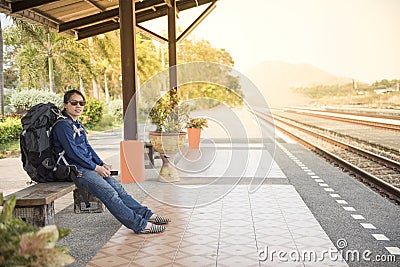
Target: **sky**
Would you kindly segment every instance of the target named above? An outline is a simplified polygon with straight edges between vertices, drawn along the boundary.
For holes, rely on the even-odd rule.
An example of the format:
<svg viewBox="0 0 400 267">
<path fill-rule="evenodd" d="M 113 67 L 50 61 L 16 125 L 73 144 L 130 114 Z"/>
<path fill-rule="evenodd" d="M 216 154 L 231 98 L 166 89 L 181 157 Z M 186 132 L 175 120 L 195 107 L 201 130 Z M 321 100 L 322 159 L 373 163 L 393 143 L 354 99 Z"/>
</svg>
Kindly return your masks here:
<svg viewBox="0 0 400 267">
<path fill-rule="evenodd" d="M 279 61 L 297 64 L 311 64 L 334 75 L 352 78 L 356 80 L 369 83 L 383 79 L 400 79 L 400 0 L 218 0 L 216 9 L 191 33 L 190 38 L 209 40 L 215 48 L 224 48 L 234 57 L 236 70 L 244 73 L 259 63 L 266 60 Z M 191 10 L 180 12 L 177 24 L 183 27 L 187 26 L 203 8 L 199 7 Z M 160 33 L 166 25 L 165 16 L 162 21 L 154 20 L 148 23 L 146 27 Z"/>
<path fill-rule="evenodd" d="M 400 0 L 217 0 L 217 6 L 189 36 L 197 40 L 204 39 L 209 40 L 213 46 L 219 49 L 224 48 L 232 55 L 235 62 L 235 69 L 244 73 L 261 62 L 268 60 L 299 64 L 311 64 L 334 75 L 351 78 L 358 81 L 371 83 L 377 80 L 386 79 L 400 79 Z M 186 28 L 207 6 L 206 5 L 180 12 L 177 21 L 177 25 Z M 158 33 L 166 32 L 166 17 L 143 24 L 148 28 Z M 3 27 L 8 23 L 1 16 Z"/>
</svg>

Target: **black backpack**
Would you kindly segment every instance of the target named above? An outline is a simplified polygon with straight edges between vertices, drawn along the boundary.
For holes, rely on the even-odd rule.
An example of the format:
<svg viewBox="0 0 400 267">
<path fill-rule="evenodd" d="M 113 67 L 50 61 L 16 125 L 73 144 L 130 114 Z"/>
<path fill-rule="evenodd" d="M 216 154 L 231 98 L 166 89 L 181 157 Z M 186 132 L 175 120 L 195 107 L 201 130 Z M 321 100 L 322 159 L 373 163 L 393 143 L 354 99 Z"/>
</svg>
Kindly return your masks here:
<svg viewBox="0 0 400 267">
<path fill-rule="evenodd" d="M 52 142 L 51 131 L 55 124 L 61 120 L 67 120 L 72 126 L 73 122 L 70 118 L 63 116 L 59 109 L 52 103 L 45 104 L 41 103 L 32 107 L 21 119 L 23 130 L 20 136 L 21 157 L 24 169 L 34 182 L 40 182 L 67 181 L 72 181 L 72 178 L 65 174 L 65 172 L 71 172 L 70 167 L 63 166 L 57 171 L 58 159 L 55 158 L 54 147 Z"/>
</svg>

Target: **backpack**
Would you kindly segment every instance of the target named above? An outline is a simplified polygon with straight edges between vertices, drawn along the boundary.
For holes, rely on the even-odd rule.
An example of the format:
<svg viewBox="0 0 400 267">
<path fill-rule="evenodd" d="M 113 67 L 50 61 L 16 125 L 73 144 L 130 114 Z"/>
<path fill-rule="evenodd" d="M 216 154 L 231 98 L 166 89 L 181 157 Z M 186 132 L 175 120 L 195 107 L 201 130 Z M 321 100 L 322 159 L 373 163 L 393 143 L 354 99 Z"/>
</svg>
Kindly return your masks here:
<svg viewBox="0 0 400 267">
<path fill-rule="evenodd" d="M 61 166 L 57 172 L 57 167 L 60 157 L 56 161 L 52 140 L 51 131 L 56 123 L 62 120 L 67 120 L 72 126 L 73 122 L 70 118 L 63 116 L 59 109 L 54 104 L 50 102 L 46 104 L 42 103 L 34 106 L 21 118 L 22 126 L 23 130 L 20 136 L 21 159 L 23 164 L 23 167 L 33 181 L 38 182 L 72 181 L 71 175 L 65 175 L 65 172 L 71 172 L 70 167 Z"/>
</svg>

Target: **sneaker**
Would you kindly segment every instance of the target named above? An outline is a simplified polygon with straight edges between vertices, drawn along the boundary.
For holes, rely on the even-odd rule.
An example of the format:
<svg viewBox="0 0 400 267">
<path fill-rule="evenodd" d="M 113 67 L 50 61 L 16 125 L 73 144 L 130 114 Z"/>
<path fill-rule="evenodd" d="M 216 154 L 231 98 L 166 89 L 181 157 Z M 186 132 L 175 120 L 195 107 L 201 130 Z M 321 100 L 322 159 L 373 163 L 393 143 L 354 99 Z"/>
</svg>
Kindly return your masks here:
<svg viewBox="0 0 400 267">
<path fill-rule="evenodd" d="M 164 226 L 159 225 L 151 224 L 151 227 L 147 229 L 146 228 L 139 232 L 139 234 L 147 234 L 160 233 L 166 230 L 166 227 Z"/>
<path fill-rule="evenodd" d="M 169 218 L 165 218 L 157 215 L 156 214 L 154 218 L 150 218 L 149 217 L 148 222 L 150 222 L 157 225 L 168 224 L 169 221 L 170 223 L 170 219 Z"/>
</svg>

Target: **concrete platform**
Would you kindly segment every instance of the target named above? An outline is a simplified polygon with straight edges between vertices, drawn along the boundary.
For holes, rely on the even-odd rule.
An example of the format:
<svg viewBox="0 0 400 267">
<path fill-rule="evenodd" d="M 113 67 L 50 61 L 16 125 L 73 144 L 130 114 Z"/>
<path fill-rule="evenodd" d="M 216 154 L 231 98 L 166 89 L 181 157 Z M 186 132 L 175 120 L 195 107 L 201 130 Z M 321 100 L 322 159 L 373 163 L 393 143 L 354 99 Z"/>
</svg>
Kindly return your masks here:
<svg viewBox="0 0 400 267">
<path fill-rule="evenodd" d="M 236 110 L 235 118 L 245 122 L 242 126 L 246 129 L 246 139 L 237 134 L 230 140 L 218 125 L 204 132 L 201 151 L 183 150 L 176 164 L 180 169 L 182 181 L 172 184 L 157 182 L 157 170 L 160 166 L 160 160 L 156 160 L 155 169 L 146 171 L 146 182 L 125 184 L 125 188 L 138 200 L 156 212 L 172 219 L 164 233 L 149 235 L 137 235 L 123 226 L 108 212 L 101 214 L 74 214 L 71 204 L 56 214 L 56 222 L 58 226 L 72 229 L 73 233 L 59 243 L 70 248 L 77 262 L 69 266 L 228 266 L 398 266 L 394 260 L 400 261 L 400 211 L 399 207 L 296 143 L 278 133 L 274 133 L 265 125 L 257 126 L 257 122 L 244 110 Z M 122 133 L 116 131 L 89 136 L 93 146 L 108 163 L 119 166 L 119 143 Z M 19 159 L 0 160 L 0 189 L 16 188 L 28 180 L 21 169 Z M 237 123 L 231 119 L 223 121 L 227 128 L 235 129 Z M 5 168 L 15 170 L 20 170 L 6 173 Z"/>
<path fill-rule="evenodd" d="M 250 193 L 248 185 L 214 185 L 198 188 L 195 193 L 185 188 L 167 185 L 158 185 L 156 192 L 151 194 L 160 197 L 159 193 L 163 192 L 162 199 L 157 200 L 149 197 L 142 203 L 170 217 L 172 221 L 164 233 L 151 235 L 136 235 L 123 226 L 86 266 L 98 267 L 103 266 L 226 266 L 272 266 L 284 264 L 288 266 L 346 266 L 337 250 L 296 191 L 292 185 L 262 185 L 255 193 Z M 194 204 L 192 208 L 165 204 L 161 202 L 169 202 L 174 196 L 181 201 Z M 210 199 L 210 195 L 216 196 L 227 191 L 230 192 L 218 199 Z M 326 251 L 331 251 L 336 257 L 329 258 Z M 307 257 L 311 252 L 309 261 L 303 256 Z M 205 203 L 197 207 L 197 203 Z"/>
</svg>

